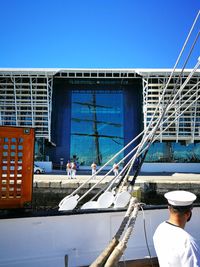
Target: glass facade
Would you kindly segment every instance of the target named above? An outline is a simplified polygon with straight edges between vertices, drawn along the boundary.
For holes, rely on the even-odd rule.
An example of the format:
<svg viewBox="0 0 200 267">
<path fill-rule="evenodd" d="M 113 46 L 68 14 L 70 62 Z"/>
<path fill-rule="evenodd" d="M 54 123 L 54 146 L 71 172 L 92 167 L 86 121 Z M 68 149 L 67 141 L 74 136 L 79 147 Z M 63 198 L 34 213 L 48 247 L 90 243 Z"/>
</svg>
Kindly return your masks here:
<svg viewBox="0 0 200 267">
<path fill-rule="evenodd" d="M 123 107 L 123 94 L 122 90 L 113 91 L 105 90 L 89 90 L 83 91 L 73 90 L 71 98 L 71 127 L 70 158 L 72 159 L 76 158 L 81 166 L 90 166 L 93 161 L 95 161 L 99 167 L 105 163 L 124 146 L 124 142 Z M 123 157 L 122 154 L 117 160 Z"/>
<path fill-rule="evenodd" d="M 37 161 L 43 161 L 47 160 L 46 157 L 45 139 L 43 138 L 35 138 L 35 142 L 34 155 L 35 153 L 34 160 Z"/>
<path fill-rule="evenodd" d="M 165 142 L 161 143 L 157 142 L 152 145 L 151 146 L 146 156 L 145 161 L 146 162 L 161 162 L 182 163 L 195 163 L 200 162 L 200 143 L 192 143 L 187 145 L 185 142 L 180 143 L 172 142 Z"/>
</svg>

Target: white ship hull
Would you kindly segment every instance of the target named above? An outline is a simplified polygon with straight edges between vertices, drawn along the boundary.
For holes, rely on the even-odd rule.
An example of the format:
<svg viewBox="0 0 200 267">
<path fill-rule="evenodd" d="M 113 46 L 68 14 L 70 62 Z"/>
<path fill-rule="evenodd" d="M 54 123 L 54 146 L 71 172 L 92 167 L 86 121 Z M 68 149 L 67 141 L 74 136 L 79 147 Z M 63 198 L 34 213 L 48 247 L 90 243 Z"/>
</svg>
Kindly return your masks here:
<svg viewBox="0 0 200 267">
<path fill-rule="evenodd" d="M 51 267 L 61 267 L 65 266 L 74 267 L 90 265 L 107 245 L 115 234 L 123 218 L 125 211 L 108 211 L 104 212 L 60 215 L 4 219 L 0 219 L 0 266 L 9 267 L 42 267 L 46 266 Z M 143 216 L 141 210 L 138 215 L 133 233 L 129 240 L 127 249 L 121 259 L 123 261 L 138 259 L 149 257 L 144 233 Z M 168 213 L 167 209 L 151 209 L 144 212 L 145 216 L 146 230 L 148 242 L 152 258 L 156 256 L 152 239 L 153 234 L 158 224 L 162 221 L 167 219 Z M 193 208 L 193 215 L 191 221 L 187 225 L 186 230 L 190 233 L 200 242 L 199 220 L 200 216 L 200 207 Z M 65 262 L 68 256 L 68 264 Z"/>
</svg>

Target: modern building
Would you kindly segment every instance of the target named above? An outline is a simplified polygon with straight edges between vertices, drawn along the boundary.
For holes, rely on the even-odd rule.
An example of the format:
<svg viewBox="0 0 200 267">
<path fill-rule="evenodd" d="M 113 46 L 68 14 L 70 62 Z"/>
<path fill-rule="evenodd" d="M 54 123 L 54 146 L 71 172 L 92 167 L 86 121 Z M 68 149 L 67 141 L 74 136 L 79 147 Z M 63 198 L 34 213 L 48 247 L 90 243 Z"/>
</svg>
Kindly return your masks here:
<svg viewBox="0 0 200 267">
<path fill-rule="evenodd" d="M 143 171 L 187 171 L 190 163 L 190 171 L 200 172 L 200 92 L 200 71 L 196 70 L 190 79 L 186 79 L 193 70 L 187 69 L 183 72 L 176 70 L 169 81 L 172 70 L 168 69 L 0 69 L 0 125 L 9 125 L 35 128 L 35 161 L 45 164 L 50 161 L 54 168 L 59 168 L 70 159 L 78 161 L 81 168 L 88 168 L 94 160 L 100 166 L 114 155 L 143 130 L 150 131 L 148 127 L 153 115 L 159 117 L 163 110 L 172 100 L 173 96 L 177 94 L 177 100 L 174 106 L 168 110 L 156 132 L 157 139 L 150 147 L 143 166 Z M 165 97 L 161 96 L 166 89 Z M 124 155 L 119 155 L 119 160 Z M 137 144 L 139 140 L 132 145 Z"/>
</svg>

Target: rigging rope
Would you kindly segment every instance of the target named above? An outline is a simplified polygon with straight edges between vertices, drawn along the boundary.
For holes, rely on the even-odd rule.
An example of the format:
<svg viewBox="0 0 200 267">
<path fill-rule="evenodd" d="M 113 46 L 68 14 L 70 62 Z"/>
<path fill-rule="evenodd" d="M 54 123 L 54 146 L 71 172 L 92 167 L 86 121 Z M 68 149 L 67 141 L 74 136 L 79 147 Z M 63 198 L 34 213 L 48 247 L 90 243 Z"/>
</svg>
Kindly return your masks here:
<svg viewBox="0 0 200 267">
<path fill-rule="evenodd" d="M 118 244 L 121 237 L 132 213 L 135 206 L 135 203 L 137 203 L 137 201 L 136 199 L 132 197 L 130 201 L 129 205 L 119 228 L 115 235 L 108 245 L 103 251 L 90 266 L 91 267 L 99 267 L 104 266 L 105 263 L 108 258 L 114 249 Z"/>
<path fill-rule="evenodd" d="M 124 230 L 124 224 L 123 226 L 123 230 L 118 231 L 119 235 L 117 235 L 117 240 L 115 236 L 111 242 L 113 247 L 109 250 L 109 254 L 104 254 L 103 261 L 100 260 L 101 257 L 98 257 L 99 261 L 97 266 L 97 260 L 90 266 L 93 267 L 102 266 L 109 267 L 118 266 L 116 265 L 123 254 L 126 247 L 134 226 L 138 212 L 139 208 L 139 203 L 132 202 L 133 198 L 131 198 L 127 211 L 129 217 L 127 219 L 127 213 L 124 218 L 125 224 L 127 224 L 128 220 L 130 218 L 128 227 L 124 235 L 123 239 L 119 242 L 119 238 Z M 174 104 L 175 106 L 177 94 L 179 94 L 183 89 L 192 75 L 190 74 L 175 96 L 174 95 L 172 103 L 169 103 L 169 106 L 166 105 L 162 113 L 155 126 L 152 129 L 152 124 L 156 113 L 162 100 L 160 99 L 150 123 L 147 128 L 145 135 L 151 127 L 150 134 L 143 136 L 142 140 L 134 156 L 129 168 L 128 173 L 129 174 L 131 168 L 130 168 L 136 158 L 136 154 L 138 156 L 148 150 L 149 146 L 158 138 L 160 134 L 156 136 L 156 132 L 159 127 L 164 124 L 164 123 L 168 118 L 162 122 L 165 115 Z M 182 54 L 186 44 L 197 20 L 200 13 L 200 10 L 193 24 L 189 34 L 185 42 L 181 52 L 177 60 L 171 75 L 163 91 L 162 98 L 164 98 L 165 91 L 168 86 L 173 74 Z M 199 96 L 186 107 L 184 111 L 183 111 L 175 117 L 174 121 L 178 119 L 192 104 L 198 100 L 200 96 Z M 192 73 L 193 74 L 200 64 L 200 57 Z M 188 102 L 186 100 L 179 108 L 180 110 L 182 105 Z M 146 148 L 142 147 L 147 143 Z M 125 175 L 126 181 L 128 175 Z M 175 115 L 178 113 L 175 111 Z M 176 88 L 172 91 L 174 92 Z M 200 90 L 198 88 L 197 92 Z M 134 206 L 134 209 L 131 208 Z M 196 39 L 195 42 L 196 44 Z M 188 58 L 186 61 L 187 62 Z M 180 97 L 179 100 L 180 102 Z M 105 262 L 106 259 L 106 264 Z"/>
<path fill-rule="evenodd" d="M 195 66 L 178 90 L 178 82 L 182 75 L 185 67 L 196 43 L 199 36 L 199 31 L 194 42 L 184 63 L 184 65 L 180 73 L 175 85 L 167 102 L 157 117 L 156 116 L 160 108 L 161 102 L 165 103 L 165 98 L 168 87 L 185 48 L 200 14 L 200 10 L 197 16 L 188 35 L 176 62 L 172 71 L 162 92 L 162 94 L 154 111 L 150 121 L 146 128 L 117 153 L 94 174 L 75 190 L 69 197 L 74 195 L 87 183 L 92 179 L 106 166 L 111 162 L 119 155 L 129 147 L 142 136 L 140 143 L 131 150 L 118 164 L 119 164 L 130 156 L 131 158 L 125 166 L 115 178 L 111 182 L 107 187 L 106 191 L 110 190 L 117 180 L 123 173 L 122 180 L 121 178 L 117 194 L 121 192 L 128 181 L 129 175 L 137 158 L 142 157 L 142 159 L 136 172 L 133 179 L 130 184 L 133 187 L 135 180 L 151 144 L 155 141 L 169 128 L 171 124 L 178 120 L 178 118 L 200 98 L 200 94 L 192 102 L 192 98 L 199 92 L 200 88 L 198 89 L 180 105 L 179 102 L 185 98 L 185 96 L 194 90 L 199 83 L 195 85 L 184 94 L 182 95 L 183 90 L 197 69 L 200 65 L 200 58 Z M 123 254 L 134 227 L 139 208 L 139 205 L 132 196 L 129 201 L 128 208 L 121 224 L 117 232 L 108 245 L 95 261 L 89 266 L 94 267 L 98 267 L 102 266 L 111 267 L 115 266 Z M 79 198 L 77 202 L 81 201 L 87 194 L 93 190 L 95 186 L 105 179 L 113 170 L 113 168 L 105 175 L 80 198 Z M 167 123 L 168 121 L 175 113 L 175 118 L 163 129 L 157 134 L 157 130 Z M 171 108 L 175 108 L 175 111 L 173 112 L 166 118 L 165 117 Z M 191 103 L 181 110 L 191 99 Z M 124 237 L 120 240 L 123 234 L 124 232 Z M 134 151 L 135 155 L 131 156 Z M 178 102 L 178 107 L 175 106 Z M 126 231 L 125 230 L 128 223 Z"/>
<path fill-rule="evenodd" d="M 152 125 L 156 123 L 156 124 L 151 130 L 148 134 L 144 135 L 145 137 L 143 141 L 143 144 L 139 144 L 124 157 L 118 164 L 119 164 L 128 157 L 137 149 L 136 153 L 134 155 L 131 159 L 121 171 L 118 175 L 119 176 L 115 177 L 113 181 L 111 181 L 110 186 L 106 189 L 109 190 L 114 183 L 120 176 L 128 167 L 128 171 L 122 181 L 121 187 L 119 188 L 118 192 L 121 192 L 125 184 L 128 180 L 129 174 L 131 170 L 136 159 L 145 152 L 145 156 L 146 154 L 148 149 L 153 142 L 158 139 L 158 137 L 166 131 L 172 123 L 173 123 L 195 102 L 200 98 L 196 96 L 196 99 L 189 105 L 177 116 L 175 116 L 174 120 L 163 129 L 162 130 L 159 135 L 156 136 L 156 132 L 158 128 L 165 124 L 169 118 L 175 114 L 176 115 L 181 108 L 183 106 L 194 96 L 192 95 L 186 99 L 182 104 L 177 107 L 176 106 L 177 102 L 179 102 L 196 87 L 199 83 L 199 82 L 190 89 L 177 100 L 177 96 L 181 93 L 200 64 L 200 58 L 198 62 L 178 91 L 173 98 L 173 99 L 169 105 L 165 108 L 160 116 L 156 120 L 152 122 Z M 78 202 L 80 201 L 90 192 L 102 181 L 104 180 L 113 169 L 113 167 L 105 176 L 99 180 L 80 198 L 79 197 Z M 166 114 L 172 107 L 176 107 L 176 111 L 175 111 L 170 115 L 163 121 L 165 113 Z M 196 93 L 200 90 L 196 90 L 194 94 L 196 95 Z M 134 179 L 135 180 L 136 179 L 136 175 L 135 174 Z M 78 188 L 80 191 L 80 189 L 83 185 Z M 76 190 L 72 193 L 75 194 Z M 144 156 L 143 155 L 143 159 L 142 162 L 144 160 Z M 134 185 L 133 181 L 131 185 Z M 147 146 L 144 148 L 145 144 Z"/>
<path fill-rule="evenodd" d="M 106 262 L 105 267 L 111 267 L 116 265 L 120 259 L 124 252 L 127 246 L 128 241 L 134 228 L 135 223 L 138 213 L 140 205 L 139 203 L 135 204 L 134 203 L 134 208 L 129 219 L 129 223 L 126 231 L 123 238 L 117 245 L 114 249 L 109 257 Z"/>
</svg>

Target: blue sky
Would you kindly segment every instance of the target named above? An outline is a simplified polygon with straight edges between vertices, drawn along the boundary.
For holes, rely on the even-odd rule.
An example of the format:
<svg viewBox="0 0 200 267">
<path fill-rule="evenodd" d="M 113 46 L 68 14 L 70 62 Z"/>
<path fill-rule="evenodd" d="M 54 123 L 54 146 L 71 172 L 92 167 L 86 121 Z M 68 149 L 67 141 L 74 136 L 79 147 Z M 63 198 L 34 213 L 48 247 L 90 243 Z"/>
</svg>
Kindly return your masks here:
<svg viewBox="0 0 200 267">
<path fill-rule="evenodd" d="M 1 12 L 0 21 L 0 32 L 1 36 L 0 47 L 0 68 L 113 68 L 172 68 L 176 60 L 200 7 L 200 0 L 53 0 L 1 0 L 0 7 Z M 187 66 L 192 68 L 196 63 L 197 59 L 200 54 L 200 39 Z M 197 29 L 200 29 L 200 17 L 198 23 L 192 36 L 194 40 Z"/>
</svg>

